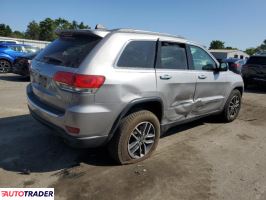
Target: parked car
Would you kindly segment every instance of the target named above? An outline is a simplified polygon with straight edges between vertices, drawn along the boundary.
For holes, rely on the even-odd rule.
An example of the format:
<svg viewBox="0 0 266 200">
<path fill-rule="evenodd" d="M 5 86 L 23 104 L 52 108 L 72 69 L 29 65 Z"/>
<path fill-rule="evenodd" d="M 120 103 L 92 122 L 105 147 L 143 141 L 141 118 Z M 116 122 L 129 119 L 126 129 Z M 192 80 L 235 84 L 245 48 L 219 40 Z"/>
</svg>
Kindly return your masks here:
<svg viewBox="0 0 266 200">
<path fill-rule="evenodd" d="M 0 43 L 0 72 L 8 72 L 10 71 L 14 61 L 17 57 L 22 56 L 27 53 L 32 52 L 32 49 L 33 47 L 29 45 L 19 44 L 8 43 L 4 42 L 6 43 Z"/>
<path fill-rule="evenodd" d="M 228 63 L 229 69 L 230 70 L 234 72 L 234 73 L 241 74 L 242 67 L 245 63 L 246 61 L 242 59 L 234 58 L 226 58 L 228 59 L 223 59 L 223 61 L 221 62 Z"/>
<path fill-rule="evenodd" d="M 27 93 L 28 105 L 31 115 L 40 122 L 56 130 L 57 134 L 64 138 L 66 142 L 73 146 L 80 147 L 94 147 L 108 144 L 110 155 L 121 164 L 138 162 L 149 157 L 156 148 L 160 136 L 171 127 L 209 115 L 218 114 L 227 122 L 233 121 L 238 115 L 241 104 L 241 97 L 244 85 L 241 76 L 226 69 L 227 65 L 219 64 L 213 56 L 202 46 L 183 38 L 164 34 L 128 29 L 104 30 L 83 30 L 63 31 L 59 32 L 59 38 L 54 41 L 32 60 L 30 73 L 31 82 L 27 87 Z"/>
<path fill-rule="evenodd" d="M 12 68 L 12 72 L 16 74 L 20 75 L 26 78 L 29 78 L 29 67 L 32 60 L 39 52 L 40 51 L 35 51 L 37 52 L 29 53 L 28 53 L 22 56 L 17 57 L 14 62 Z"/>
<path fill-rule="evenodd" d="M 245 85 L 245 87 L 248 87 L 248 85 L 253 84 L 266 84 L 266 56 L 260 55 L 255 55 L 257 56 L 252 56 L 248 59 L 246 64 L 243 66 L 242 70 L 242 74 Z"/>
</svg>

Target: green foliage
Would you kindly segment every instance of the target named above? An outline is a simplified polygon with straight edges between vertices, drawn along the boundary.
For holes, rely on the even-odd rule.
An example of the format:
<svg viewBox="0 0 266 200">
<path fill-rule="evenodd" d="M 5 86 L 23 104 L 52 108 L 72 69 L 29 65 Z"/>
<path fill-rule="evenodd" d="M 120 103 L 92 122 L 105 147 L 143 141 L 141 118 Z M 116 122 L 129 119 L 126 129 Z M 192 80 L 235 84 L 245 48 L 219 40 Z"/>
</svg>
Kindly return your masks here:
<svg viewBox="0 0 266 200">
<path fill-rule="evenodd" d="M 233 47 L 227 46 L 229 47 L 225 47 L 225 49 L 230 50 L 236 50 L 238 49 Z"/>
<path fill-rule="evenodd" d="M 238 49 L 230 46 L 225 47 L 225 42 L 218 40 L 213 40 L 210 44 L 209 50 L 210 49 L 223 49 L 232 50 L 236 50 Z"/>
<path fill-rule="evenodd" d="M 251 56 L 252 55 L 256 53 L 257 51 L 257 49 L 255 48 L 247 48 L 244 52 Z"/>
<path fill-rule="evenodd" d="M 11 28 L 7 25 L 3 24 L 0 24 L 0 36 L 13 37 L 20 38 L 24 38 L 36 40 L 40 40 L 51 41 L 57 38 L 57 36 L 55 33 L 56 30 L 73 29 L 77 30 L 78 29 L 90 29 L 90 27 L 82 22 L 78 23 L 78 22 L 74 20 L 71 22 L 63 18 L 52 19 L 50 18 L 46 18 L 38 23 L 34 20 L 28 23 L 27 29 L 25 33 L 17 31 L 12 32 Z"/>
<path fill-rule="evenodd" d="M 39 38 L 40 32 L 40 28 L 38 23 L 34 20 L 30 22 L 27 27 L 26 34 L 25 32 L 26 38 L 36 40 L 40 39 Z"/>
<path fill-rule="evenodd" d="M 11 28 L 7 25 L 3 24 L 0 24 L 0 36 L 12 37 L 11 36 L 12 32 Z"/>
<path fill-rule="evenodd" d="M 50 41 L 54 40 L 56 37 L 55 31 L 57 26 L 56 27 L 56 22 L 50 18 L 46 18 L 46 19 L 42 21 L 39 23 L 40 31 L 39 39 L 41 40 L 45 40 Z"/>
<path fill-rule="evenodd" d="M 252 48 L 248 48 L 244 51 L 248 54 L 251 55 L 257 54 L 255 53 L 259 54 L 266 51 L 266 40 L 264 40 L 262 44 L 255 48 L 251 47 Z"/>
<path fill-rule="evenodd" d="M 209 49 L 224 49 L 225 48 L 224 44 L 225 42 L 218 40 L 213 40 L 210 44 L 210 45 Z"/>
<path fill-rule="evenodd" d="M 25 33 L 21 32 L 16 30 L 16 31 L 13 32 L 11 36 L 17 38 L 25 38 Z"/>
<path fill-rule="evenodd" d="M 265 51 L 266 49 L 266 40 L 264 40 L 262 44 L 259 46 L 257 48 L 258 51 Z"/>
</svg>

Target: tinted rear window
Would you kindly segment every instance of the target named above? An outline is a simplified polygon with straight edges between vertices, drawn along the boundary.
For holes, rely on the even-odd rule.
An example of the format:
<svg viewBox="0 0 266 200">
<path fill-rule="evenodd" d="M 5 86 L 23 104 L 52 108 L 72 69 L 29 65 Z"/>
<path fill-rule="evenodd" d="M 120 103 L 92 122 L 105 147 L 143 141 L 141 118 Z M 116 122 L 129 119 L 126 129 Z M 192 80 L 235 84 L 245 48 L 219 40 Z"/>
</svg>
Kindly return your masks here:
<svg viewBox="0 0 266 200">
<path fill-rule="evenodd" d="M 187 64 L 187 60 L 185 46 L 184 44 L 170 43 L 166 42 L 162 42 L 161 49 L 160 62 L 160 66 L 159 64 L 158 68 L 171 69 L 187 69 L 188 65 Z"/>
<path fill-rule="evenodd" d="M 249 58 L 247 62 L 247 64 L 257 64 L 266 65 L 266 57 L 254 56 L 253 56 Z"/>
<path fill-rule="evenodd" d="M 99 39 L 101 38 L 80 36 L 81 37 L 68 37 L 60 38 L 51 43 L 48 47 L 43 50 L 36 58 L 36 60 L 47 63 L 61 66 L 77 68 L 89 53 L 101 39 Z"/>
<path fill-rule="evenodd" d="M 131 41 L 125 48 L 118 61 L 117 66 L 121 67 L 148 68 L 154 68 L 155 50 L 156 42 L 152 41 Z"/>
</svg>

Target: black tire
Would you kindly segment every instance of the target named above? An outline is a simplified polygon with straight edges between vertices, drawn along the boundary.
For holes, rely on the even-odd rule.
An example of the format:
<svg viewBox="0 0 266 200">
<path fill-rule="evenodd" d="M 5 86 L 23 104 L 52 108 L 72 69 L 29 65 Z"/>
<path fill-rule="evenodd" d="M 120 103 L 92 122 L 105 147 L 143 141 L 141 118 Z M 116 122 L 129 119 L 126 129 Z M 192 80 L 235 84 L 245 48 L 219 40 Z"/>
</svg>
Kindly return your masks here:
<svg viewBox="0 0 266 200">
<path fill-rule="evenodd" d="M 236 119 L 239 113 L 241 106 L 241 98 L 242 98 L 241 94 L 239 90 L 233 90 L 230 95 L 228 99 L 227 100 L 226 104 L 225 104 L 223 112 L 221 116 L 224 122 L 231 122 Z M 237 104 L 237 99 L 240 102 L 238 103 Z"/>
<path fill-rule="evenodd" d="M 120 164 L 129 164 L 138 162 L 146 159 L 151 156 L 151 155 L 155 150 L 158 144 L 160 136 L 160 123 L 157 117 L 151 112 L 146 110 L 135 112 L 125 117 L 121 122 L 115 134 L 111 140 L 108 145 L 108 149 L 111 157 Z M 140 148 L 135 153 L 140 154 L 140 158 L 132 154 L 133 151 L 130 151 L 130 146 Z M 155 135 L 152 138 L 153 143 L 150 144 L 145 143 L 152 140 L 146 140 L 150 132 L 150 135 Z M 144 127 L 144 134 L 141 135 L 142 131 L 136 131 Z M 137 134 L 139 137 L 139 141 L 142 135 L 142 140 L 140 143 L 136 138 Z M 145 132 L 147 126 L 150 126 L 149 130 Z M 144 148 L 147 151 L 144 154 Z M 149 145 L 149 152 L 147 147 Z M 131 141 L 135 139 L 135 142 Z M 131 145 L 136 143 L 136 145 Z M 142 154 L 143 151 L 143 156 Z"/>
<path fill-rule="evenodd" d="M 0 73 L 6 73 L 11 71 L 11 63 L 8 61 L 4 59 L 0 59 Z"/>
</svg>

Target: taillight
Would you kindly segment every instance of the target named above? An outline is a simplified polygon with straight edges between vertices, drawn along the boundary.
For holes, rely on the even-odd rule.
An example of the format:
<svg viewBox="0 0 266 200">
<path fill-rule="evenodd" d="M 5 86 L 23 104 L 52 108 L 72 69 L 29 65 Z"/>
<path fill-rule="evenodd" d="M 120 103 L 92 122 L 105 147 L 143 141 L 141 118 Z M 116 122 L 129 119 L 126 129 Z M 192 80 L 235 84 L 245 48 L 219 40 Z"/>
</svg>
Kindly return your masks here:
<svg viewBox="0 0 266 200">
<path fill-rule="evenodd" d="M 104 76 L 94 75 L 87 75 L 77 74 L 69 72 L 65 72 L 59 71 L 54 75 L 53 80 L 58 84 L 60 88 L 65 90 L 79 92 L 85 92 L 94 93 L 97 89 L 101 87 L 105 80 L 105 78 Z"/>
<path fill-rule="evenodd" d="M 236 64 L 232 64 L 232 66 L 237 68 L 241 66 L 239 63 L 234 63 Z"/>
<path fill-rule="evenodd" d="M 80 129 L 75 127 L 65 126 L 68 132 L 72 134 L 79 134 L 80 130 Z"/>
</svg>

